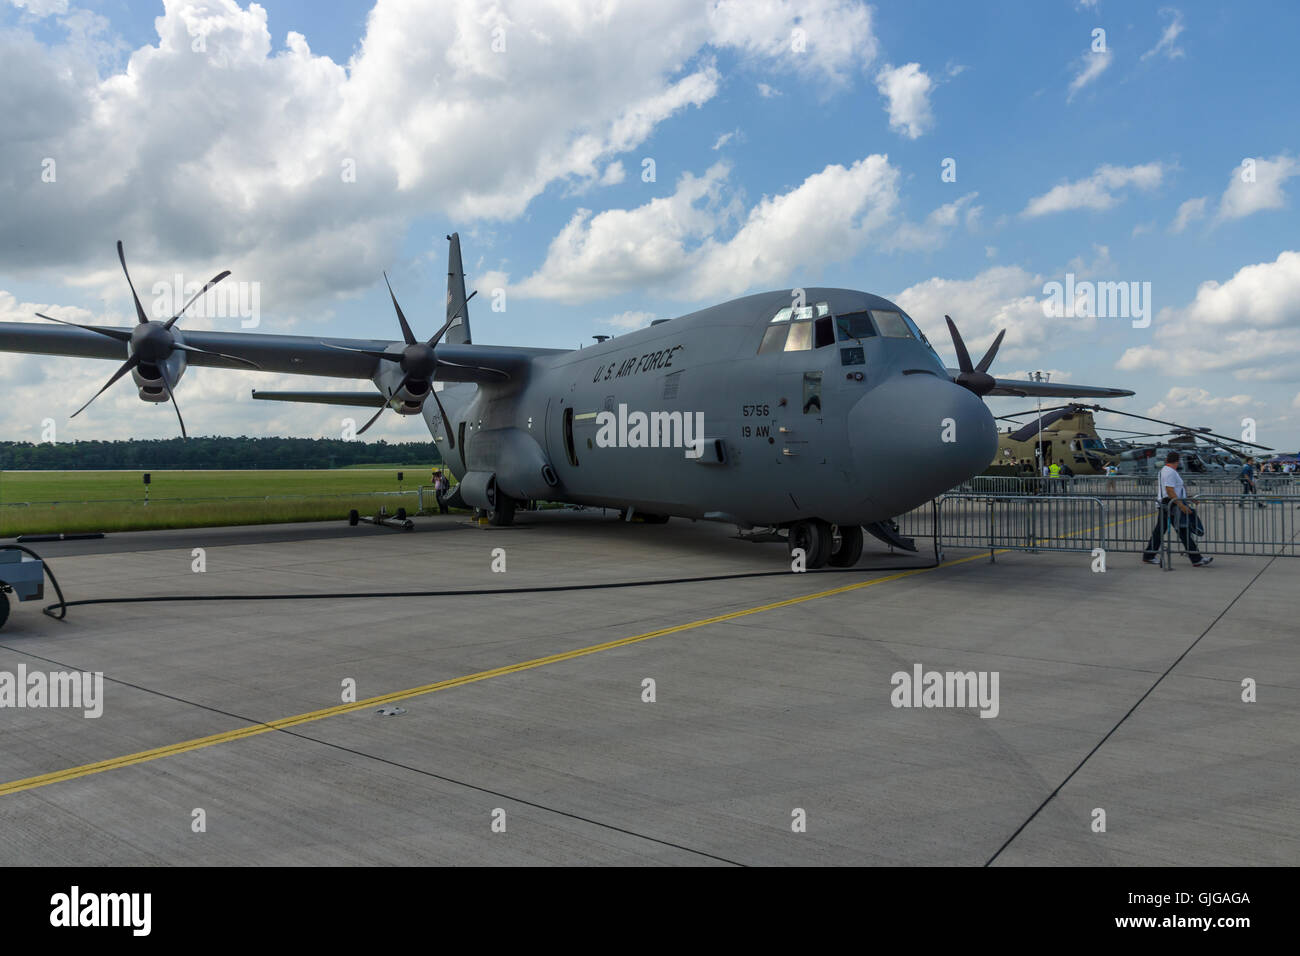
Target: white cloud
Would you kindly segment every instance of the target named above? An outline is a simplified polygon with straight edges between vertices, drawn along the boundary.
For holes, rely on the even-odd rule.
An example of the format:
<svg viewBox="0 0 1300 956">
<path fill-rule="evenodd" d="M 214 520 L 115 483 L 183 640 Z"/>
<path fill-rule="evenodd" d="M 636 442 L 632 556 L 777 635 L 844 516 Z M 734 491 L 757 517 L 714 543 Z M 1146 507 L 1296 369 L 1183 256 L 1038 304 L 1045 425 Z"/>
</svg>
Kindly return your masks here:
<svg viewBox="0 0 1300 956">
<path fill-rule="evenodd" d="M 1192 302 L 1181 308 L 1164 308 L 1156 317 L 1155 344 L 1126 349 L 1116 366 L 1122 370 L 1156 369 L 1171 375 L 1192 375 L 1215 371 L 1231 372 L 1237 379 L 1263 381 L 1300 379 L 1300 251 L 1283 251 L 1275 261 L 1244 266 L 1225 282 L 1207 281 L 1200 285 Z"/>
<path fill-rule="evenodd" d="M 909 287 L 892 298 L 925 329 L 929 338 L 937 344 L 949 340 L 943 316 L 951 313 L 975 361 L 984 352 L 1000 329 L 1007 329 L 1007 334 L 998 359 L 1031 359 L 1067 327 L 1064 320 L 1044 317 L 1042 302 L 1043 277 L 1016 266 L 994 266 L 966 280 L 936 277 Z M 1068 319 L 1068 329 L 1071 334 L 1095 328 L 1095 318 Z"/>
<path fill-rule="evenodd" d="M 1169 228 L 1170 233 L 1181 233 L 1190 223 L 1204 218 L 1206 213 L 1207 197 L 1198 197 L 1184 201 L 1179 207 L 1175 217 Z"/>
<path fill-rule="evenodd" d="M 930 77 L 921 70 L 918 63 L 912 62 L 896 68 L 887 65 L 877 74 L 876 83 L 878 91 L 886 97 L 890 128 L 911 139 L 915 139 L 934 126 L 934 121 L 929 101 L 929 94 L 933 86 Z"/>
<path fill-rule="evenodd" d="M 1284 208 L 1286 204 L 1286 196 L 1281 187 L 1288 179 L 1300 174 L 1300 163 L 1285 154 L 1281 154 L 1270 159 L 1254 159 L 1253 181 L 1249 181 L 1248 167 L 1238 166 L 1231 175 L 1229 184 L 1221 198 L 1216 219 L 1220 221 L 1238 219 L 1260 211 Z"/>
<path fill-rule="evenodd" d="M 517 218 L 551 184 L 610 184 L 617 176 L 617 157 L 639 147 L 667 120 L 714 98 L 721 80 L 711 53 L 732 48 L 757 65 L 834 84 L 870 64 L 876 46 L 869 8 L 846 0 L 700 4 L 694 0 L 618 5 L 590 0 L 381 0 L 369 11 L 360 45 L 346 64 L 312 53 L 304 36 L 290 31 L 278 46 L 265 8 L 226 0 L 170 0 L 154 22 L 158 40 L 131 53 L 125 70 L 106 70 L 84 43 L 45 44 L 24 28 L 0 31 L 1 87 L 0 192 L 7 200 L 0 226 L 0 272 L 18 278 L 79 277 L 121 296 L 121 278 L 113 276 L 111 239 L 121 235 L 141 273 L 231 268 L 239 278 L 263 281 L 268 312 L 367 287 L 398 256 L 408 223 L 419 217 L 445 217 L 458 226 Z M 57 180 L 47 184 L 32 169 L 31 155 L 57 160 Z M 808 34 L 808 53 L 792 54 L 788 37 L 796 24 Z M 494 52 L 492 30 L 502 26 L 506 52 Z"/>
<path fill-rule="evenodd" d="M 803 0 L 799 2 L 784 0 L 716 0 L 706 8 L 713 44 L 733 48 L 746 57 L 760 62 L 769 69 L 799 74 L 838 86 L 844 84 L 852 73 L 868 68 L 877 55 L 878 43 L 873 31 L 871 8 L 855 0 Z"/>
<path fill-rule="evenodd" d="M 766 83 L 760 82 L 757 85 L 757 89 L 761 97 L 766 98 L 774 98 L 782 95 L 781 91 Z"/>
<path fill-rule="evenodd" d="M 1098 167 L 1090 177 L 1057 185 L 1046 193 L 1031 199 L 1021 214 L 1027 218 L 1076 209 L 1100 211 L 1114 207 L 1120 200 L 1114 192 L 1129 186 L 1142 190 L 1151 190 L 1160 185 L 1164 172 L 1164 166 L 1158 162 L 1128 167 L 1105 165 Z"/>
<path fill-rule="evenodd" d="M 657 317 L 654 313 L 642 311 L 626 311 L 601 320 L 600 323 L 617 329 L 630 331 L 648 326 Z"/>
<path fill-rule="evenodd" d="M 1251 395 L 1239 394 L 1228 396 L 1217 396 L 1202 387 L 1175 386 L 1169 389 L 1164 398 L 1148 409 L 1146 414 L 1155 417 L 1175 417 L 1179 414 L 1185 416 L 1189 412 L 1207 416 L 1243 411 L 1252 405 L 1259 404 Z"/>
<path fill-rule="evenodd" d="M 615 293 L 652 287 L 670 297 L 692 299 L 737 295 L 757 285 L 770 289 L 799 274 L 850 258 L 870 240 L 893 241 L 882 229 L 895 215 L 899 174 L 883 155 L 871 155 L 846 167 L 833 163 L 785 194 L 763 198 L 745 214 L 735 199 L 727 200 L 728 164 L 717 163 L 702 176 L 684 175 L 671 196 L 657 198 L 637 208 L 607 210 L 596 215 L 580 209 L 550 244 L 545 262 L 535 273 L 512 287 L 517 295 L 573 302 L 587 301 Z M 741 220 L 733 236 L 725 239 L 723 229 L 734 220 Z"/>
<path fill-rule="evenodd" d="M 621 161 L 616 161 L 609 164 L 606 168 L 599 183 L 604 186 L 615 185 L 624 181 L 626 175 L 624 166 Z"/>
<path fill-rule="evenodd" d="M 1160 38 L 1154 47 L 1142 54 L 1140 60 L 1144 61 L 1158 54 L 1163 54 L 1170 60 L 1185 56 L 1185 51 L 1176 45 L 1177 38 L 1185 29 L 1180 11 L 1174 8 L 1162 8 L 1161 14 L 1170 17 L 1170 21 L 1166 26 Z"/>
<path fill-rule="evenodd" d="M 1067 102 L 1072 101 L 1075 95 L 1086 86 L 1094 81 L 1110 66 L 1112 59 L 1112 52 L 1108 48 L 1100 52 L 1086 51 L 1079 62 L 1079 70 L 1072 79 L 1068 87 Z"/>
<path fill-rule="evenodd" d="M 736 129 L 728 132 L 721 134 L 717 139 L 712 147 L 713 152 L 719 150 L 736 135 Z"/>
<path fill-rule="evenodd" d="M 893 231 L 890 248 L 913 249 L 932 249 L 941 246 L 950 232 L 964 221 L 967 229 L 973 232 L 977 227 L 984 207 L 973 204 L 979 193 L 971 192 L 950 203 L 939 206 L 930 213 L 922 224 L 900 223 Z"/>
<path fill-rule="evenodd" d="M 25 11 L 35 17 L 42 18 L 53 15 L 60 15 L 68 12 L 68 0 L 10 0 L 11 5 Z"/>
</svg>

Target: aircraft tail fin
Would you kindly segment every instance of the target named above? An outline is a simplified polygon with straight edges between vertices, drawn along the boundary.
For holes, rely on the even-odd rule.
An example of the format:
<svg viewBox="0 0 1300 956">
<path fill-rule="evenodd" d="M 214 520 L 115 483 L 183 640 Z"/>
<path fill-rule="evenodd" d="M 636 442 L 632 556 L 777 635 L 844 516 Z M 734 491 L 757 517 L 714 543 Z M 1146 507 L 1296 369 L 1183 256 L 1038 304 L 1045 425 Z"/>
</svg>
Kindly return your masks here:
<svg viewBox="0 0 1300 956">
<path fill-rule="evenodd" d="M 443 340 L 449 344 L 472 344 L 460 243 L 458 232 L 447 237 L 450 243 L 449 252 L 446 309 L 446 319 L 450 319 L 459 312 L 459 318 L 448 330 Z"/>
</svg>

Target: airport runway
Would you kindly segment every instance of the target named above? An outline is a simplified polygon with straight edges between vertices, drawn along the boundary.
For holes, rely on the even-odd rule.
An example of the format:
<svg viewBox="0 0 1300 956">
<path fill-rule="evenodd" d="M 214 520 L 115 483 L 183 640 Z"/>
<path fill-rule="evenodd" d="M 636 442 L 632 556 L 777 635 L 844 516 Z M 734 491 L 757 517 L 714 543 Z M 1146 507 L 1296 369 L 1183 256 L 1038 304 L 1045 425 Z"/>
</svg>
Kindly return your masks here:
<svg viewBox="0 0 1300 956">
<path fill-rule="evenodd" d="M 1300 658 L 1294 624 L 1300 560 L 1223 558 L 1210 569 L 1165 572 L 1120 554 L 1098 575 L 1088 554 L 949 552 L 943 568 L 871 571 L 925 559 L 889 553 L 870 538 L 860 574 L 795 574 L 658 587 L 487 596 L 338 600 L 334 592 L 535 587 L 787 568 L 784 544 L 739 542 L 732 528 L 677 520 L 663 526 L 623 524 L 597 513 L 524 513 L 515 529 L 479 528 L 463 517 L 420 518 L 414 534 L 338 524 L 119 534 L 102 541 L 40 545 L 71 600 L 117 596 L 314 592 L 315 601 L 127 604 L 73 608 L 64 624 L 18 604 L 0 636 L 0 669 L 104 671 L 104 715 L 52 709 L 0 709 L 0 865 L 203 864 L 847 864 L 1294 865 L 1300 861 Z M 975 708 L 894 708 L 892 674 L 922 670 L 997 672 L 998 716 L 983 719 Z M 1244 679 L 1257 680 L 1257 702 L 1242 702 Z M 358 707 L 341 699 L 346 680 L 355 681 Z M 505 549 L 506 573 L 491 571 L 495 548 Z M 193 572 L 193 548 L 205 549 L 206 572 Z M 376 713 L 387 702 L 406 709 L 399 717 Z"/>
</svg>

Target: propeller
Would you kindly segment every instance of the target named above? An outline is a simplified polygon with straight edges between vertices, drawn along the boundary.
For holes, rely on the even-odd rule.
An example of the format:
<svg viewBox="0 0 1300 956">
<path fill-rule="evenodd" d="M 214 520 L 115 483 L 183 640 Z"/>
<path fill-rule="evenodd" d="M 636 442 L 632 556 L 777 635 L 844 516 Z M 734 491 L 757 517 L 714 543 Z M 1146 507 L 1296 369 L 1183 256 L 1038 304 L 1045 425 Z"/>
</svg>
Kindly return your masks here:
<svg viewBox="0 0 1300 956">
<path fill-rule="evenodd" d="M 1005 335 L 1005 330 L 1001 330 L 978 364 L 972 366 L 969 353 L 959 331 L 950 316 L 944 315 L 956 351 L 960 372 L 953 381 L 982 397 L 992 391 L 996 386 L 996 379 L 987 373 Z"/>
<path fill-rule="evenodd" d="M 118 256 L 131 291 L 138 322 L 131 331 L 96 327 L 62 320 L 37 312 L 37 316 L 47 320 L 92 332 L 127 344 L 129 356 L 103 387 L 70 417 L 76 417 L 118 380 L 143 365 L 157 368 L 168 397 L 176 411 L 183 437 L 188 437 L 165 366 L 166 360 L 176 351 L 216 356 L 260 370 L 258 363 L 236 356 L 217 352 L 178 342 L 171 330 L 180 318 L 196 300 L 231 274 L 228 269 L 216 275 L 188 300 L 177 313 L 164 322 L 149 319 L 138 296 L 125 261 L 123 242 L 117 243 Z"/>
<path fill-rule="evenodd" d="M 443 421 L 450 445 L 454 449 L 455 441 L 450 428 L 449 419 L 433 386 L 439 364 L 465 367 L 439 359 L 435 353 L 438 343 L 463 312 L 465 305 L 477 294 L 477 290 L 467 297 L 461 309 L 448 318 L 428 342 L 422 343 L 417 340 L 392 289 L 391 284 L 385 271 L 384 276 L 403 336 L 404 347 L 400 353 L 369 349 L 361 349 L 322 343 L 336 349 L 357 352 L 380 360 L 398 363 L 404 375 L 397 387 L 389 391 L 386 403 L 356 434 L 360 435 L 367 431 L 390 405 L 395 395 L 405 390 L 411 395 L 432 394 Z"/>
</svg>

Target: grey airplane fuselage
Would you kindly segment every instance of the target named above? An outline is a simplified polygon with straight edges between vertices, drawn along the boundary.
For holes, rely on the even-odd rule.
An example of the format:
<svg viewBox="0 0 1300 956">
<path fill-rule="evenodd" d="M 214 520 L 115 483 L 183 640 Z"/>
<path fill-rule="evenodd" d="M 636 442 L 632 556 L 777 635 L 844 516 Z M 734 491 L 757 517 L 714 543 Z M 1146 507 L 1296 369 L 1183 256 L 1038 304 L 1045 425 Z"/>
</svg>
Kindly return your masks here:
<svg viewBox="0 0 1300 956">
<path fill-rule="evenodd" d="M 457 476 L 494 474 L 498 491 L 521 500 L 540 499 L 633 510 L 637 513 L 733 521 L 744 526 L 778 526 L 813 517 L 841 525 L 864 525 L 898 516 L 986 468 L 998 445 L 995 422 L 980 397 L 951 381 L 941 360 L 923 338 L 874 335 L 857 340 L 833 340 L 799 350 L 759 351 L 766 329 L 793 294 L 787 291 L 749 296 L 573 351 L 538 355 L 525 375 L 499 385 L 450 384 L 438 393 L 448 414 L 449 435 L 432 400 L 421 410 L 448 467 Z M 624 415 L 679 412 L 684 416 L 702 415 L 703 439 L 698 458 L 682 447 L 635 447 L 601 440 L 602 412 Z M 806 302 L 827 304 L 833 317 L 868 310 L 900 311 L 884 298 L 852 290 L 806 289 Z"/>
</svg>

